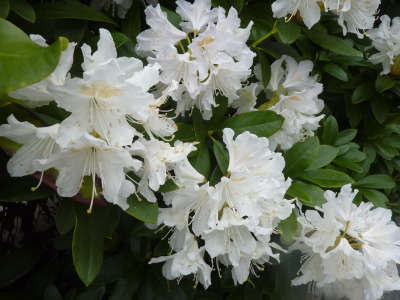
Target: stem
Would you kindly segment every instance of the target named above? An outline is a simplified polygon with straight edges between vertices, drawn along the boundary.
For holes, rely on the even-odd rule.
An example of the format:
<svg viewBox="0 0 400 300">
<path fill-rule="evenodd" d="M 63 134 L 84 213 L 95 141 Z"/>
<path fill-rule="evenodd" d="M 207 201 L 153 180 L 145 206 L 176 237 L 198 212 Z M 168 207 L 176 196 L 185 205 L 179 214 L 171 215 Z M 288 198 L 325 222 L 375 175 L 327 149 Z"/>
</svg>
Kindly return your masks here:
<svg viewBox="0 0 400 300">
<path fill-rule="evenodd" d="M 178 44 L 182 51 L 182 53 L 185 53 L 186 51 L 182 43 L 181 42 L 180 40 L 178 43 Z"/>
<path fill-rule="evenodd" d="M 276 26 L 277 22 L 276 20 L 272 29 L 272 30 L 262 37 L 254 42 L 250 47 L 251 48 L 255 48 L 262 42 L 267 39 L 274 34 L 278 32 L 278 30 Z"/>
</svg>

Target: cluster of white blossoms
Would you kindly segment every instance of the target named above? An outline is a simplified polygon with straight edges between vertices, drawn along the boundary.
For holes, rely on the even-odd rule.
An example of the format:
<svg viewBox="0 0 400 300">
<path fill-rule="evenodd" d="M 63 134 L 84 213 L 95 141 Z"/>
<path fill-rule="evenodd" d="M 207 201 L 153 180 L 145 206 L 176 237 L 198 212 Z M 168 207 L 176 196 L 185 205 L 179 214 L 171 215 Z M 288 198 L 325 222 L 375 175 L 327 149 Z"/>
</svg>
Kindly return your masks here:
<svg viewBox="0 0 400 300">
<path fill-rule="evenodd" d="M 72 62 L 72 45 L 63 53 L 58 67 L 48 78 L 36 84 L 10 93 L 11 96 L 27 100 L 28 105 L 35 106 L 54 100 L 58 106 L 71 113 L 62 123 L 46 127 L 37 127 L 27 122 L 19 122 L 12 114 L 8 119 L 8 124 L 0 125 L 0 136 L 4 136 L 22 145 L 8 163 L 7 167 L 11 176 L 22 176 L 42 172 L 50 168 L 55 168 L 58 172 L 56 184 L 59 195 L 66 197 L 72 197 L 80 191 L 85 177 L 89 176 L 92 184 L 92 190 L 90 212 L 95 196 L 101 193 L 107 201 L 118 205 L 124 209 L 128 208 L 127 197 L 138 191 L 150 201 L 157 201 L 153 193 L 165 182 L 169 170 L 195 148 L 192 143 L 181 143 L 177 141 L 174 146 L 155 137 L 165 138 L 172 135 L 177 129 L 173 120 L 160 113 L 159 107 L 163 104 L 173 86 L 157 99 L 148 90 L 160 81 L 158 64 L 144 67 L 139 59 L 123 57 L 118 58 L 114 42 L 108 30 L 100 29 L 100 38 L 97 51 L 92 54 L 89 46 L 85 44 L 82 48 L 84 60 L 82 66 L 84 78 L 71 78 L 67 75 Z M 138 183 L 128 173 L 133 172 L 142 179 Z M 98 181 L 101 190 L 97 192 Z"/>
<path fill-rule="evenodd" d="M 274 17 L 279 18 L 290 15 L 290 18 L 299 13 L 305 24 L 309 29 L 320 20 L 321 15 L 321 11 L 330 12 L 338 15 L 338 23 L 343 29 L 343 33 L 345 36 L 348 32 L 357 34 L 359 38 L 363 38 L 362 30 L 372 29 L 375 19 L 375 15 L 381 2 L 380 0 L 297 0 L 276 0 L 272 5 Z"/>
<path fill-rule="evenodd" d="M 234 133 L 232 129 L 226 127 L 223 131 L 223 140 L 229 152 L 229 165 L 226 173 L 214 187 L 185 160 L 179 163 L 174 170 L 177 182 L 182 187 L 177 190 L 163 194 L 163 199 L 168 207 L 159 209 L 159 224 L 173 228 L 173 236 L 168 240 L 171 247 L 176 253 L 172 255 L 152 259 L 150 263 L 166 261 L 163 267 L 163 273 L 168 280 L 178 278 L 192 273 L 206 288 L 211 284 L 210 276 L 212 269 L 204 260 L 204 253 L 207 253 L 219 271 L 219 263 L 228 266 L 232 266 L 232 275 L 235 283 L 242 283 L 246 281 L 250 272 L 255 272 L 254 267 L 261 269 L 263 264 L 272 258 L 279 260 L 279 254 L 273 253 L 272 248 L 282 250 L 278 245 L 270 241 L 271 234 L 273 234 L 279 222 L 289 217 L 294 206 L 291 201 L 284 199 L 285 193 L 292 181 L 285 178 L 282 172 L 285 164 L 282 154 L 270 151 L 267 138 L 260 138 L 248 132 L 243 133 L 234 138 Z"/>
<path fill-rule="evenodd" d="M 183 114 L 195 106 L 201 109 L 204 119 L 210 119 L 212 112 L 212 107 L 217 105 L 215 101 L 215 94 L 219 93 L 227 97 L 229 104 L 238 97 L 237 92 L 251 74 L 251 68 L 255 54 L 249 48 L 246 43 L 250 33 L 252 22 L 244 29 L 240 28 L 240 20 L 237 12 L 234 8 L 230 9 L 227 16 L 224 9 L 220 7 L 211 9 L 211 0 L 197 0 L 192 4 L 182 0 L 177 0 L 177 11 L 182 19 L 179 30 L 168 21 L 166 13 L 163 12 L 158 4 L 156 7 L 148 6 L 145 11 L 147 24 L 151 27 L 137 36 L 137 53 L 147 58 L 151 65 L 157 64 L 161 65 L 161 72 L 162 82 L 169 87 L 174 80 L 179 83 L 178 89 L 170 95 L 177 103 L 176 112 Z"/>
<path fill-rule="evenodd" d="M 316 82 L 316 76 L 312 77 L 309 75 L 313 68 L 313 63 L 309 60 L 298 63 L 291 57 L 283 55 L 280 59 L 276 60 L 271 66 L 271 79 L 265 91 L 269 101 L 259 107 L 259 109 L 267 109 L 275 112 L 284 117 L 284 122 L 280 130 L 269 138 L 272 149 L 278 148 L 285 150 L 291 148 L 293 144 L 304 139 L 305 137 L 314 135 L 314 131 L 319 127 L 319 122 L 325 115 L 315 116 L 323 110 L 324 102 L 317 97 L 323 91 L 323 85 Z M 262 84 L 256 86 L 249 86 L 247 101 L 243 101 L 244 106 L 250 103 L 255 104 L 255 97 L 257 90 L 260 91 Z M 255 67 L 256 78 L 261 79 L 261 72 L 259 66 Z"/>
<path fill-rule="evenodd" d="M 400 52 L 400 17 L 395 17 L 392 21 L 388 15 L 384 15 L 380 17 L 381 23 L 378 28 L 375 28 L 367 31 L 367 36 L 371 39 L 372 43 L 372 47 L 376 49 L 378 53 L 371 55 L 368 59 L 371 63 L 376 64 L 382 64 L 383 68 L 382 74 L 387 74 L 391 71 L 391 67 L 394 63 L 394 60 L 399 56 Z"/>
<path fill-rule="evenodd" d="M 292 250 L 297 249 L 303 252 L 303 264 L 300 270 L 302 274 L 291 282 L 295 285 L 310 283 L 314 293 L 326 299 L 339 299 L 343 297 L 366 300 L 379 299 L 385 291 L 400 290 L 400 280 L 396 264 L 400 263 L 400 229 L 391 220 L 392 214 L 391 210 L 383 208 L 373 208 L 373 204 L 362 202 L 358 207 L 352 202 L 358 191 L 352 192 L 351 185 L 344 185 L 338 195 L 331 191 L 325 191 L 325 197 L 327 202 L 316 210 L 308 210 L 298 217 L 300 228 L 295 244 L 291 245 Z"/>
</svg>

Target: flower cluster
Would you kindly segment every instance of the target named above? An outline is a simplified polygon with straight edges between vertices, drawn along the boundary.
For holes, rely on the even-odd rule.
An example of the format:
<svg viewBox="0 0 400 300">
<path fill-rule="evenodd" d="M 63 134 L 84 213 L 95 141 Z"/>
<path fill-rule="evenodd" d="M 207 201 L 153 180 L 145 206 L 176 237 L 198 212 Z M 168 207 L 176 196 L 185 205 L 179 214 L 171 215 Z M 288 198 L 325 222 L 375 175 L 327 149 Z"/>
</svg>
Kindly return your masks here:
<svg viewBox="0 0 400 300">
<path fill-rule="evenodd" d="M 372 46 L 379 52 L 372 55 L 367 59 L 374 64 L 378 64 L 382 63 L 383 69 L 382 74 L 387 74 L 391 71 L 391 67 L 394 63 L 394 61 L 400 53 L 400 17 L 396 17 L 392 20 L 386 15 L 384 15 L 380 18 L 381 22 L 379 28 L 375 28 L 367 31 L 367 35 L 372 41 Z"/>
<path fill-rule="evenodd" d="M 174 147 L 164 141 L 159 141 L 156 137 L 164 138 L 173 134 L 177 129 L 173 120 L 160 113 L 159 107 L 165 102 L 169 89 L 157 99 L 148 90 L 159 82 L 159 65 L 155 65 L 143 67 L 141 61 L 134 58 L 118 57 L 111 33 L 101 28 L 97 51 L 92 54 L 89 46 L 85 44 L 82 48 L 84 59 L 82 66 L 83 78 L 69 78 L 67 74 L 71 65 L 73 52 L 70 47 L 65 51 L 58 67 L 50 77 L 37 84 L 10 93 L 11 96 L 23 98 L 35 106 L 54 99 L 57 105 L 71 113 L 68 117 L 59 124 L 39 128 L 27 122 L 19 122 L 12 114 L 8 119 L 8 124 L 0 125 L 0 136 L 4 136 L 22 145 L 8 163 L 8 171 L 13 176 L 22 176 L 41 171 L 54 168 L 59 172 L 56 183 L 59 195 L 69 197 L 76 195 L 81 188 L 86 176 L 89 176 L 92 184 L 91 207 L 95 196 L 99 194 L 96 187 L 99 180 L 101 193 L 107 201 L 117 204 L 124 209 L 128 208 L 127 197 L 139 190 L 149 201 L 156 201 L 153 192 L 165 183 L 168 172 L 176 163 L 184 159 L 188 153 L 195 149 L 192 143 L 181 143 L 177 140 Z M 140 179 L 140 183 L 134 180 L 128 173 L 133 171 Z"/>
<path fill-rule="evenodd" d="M 287 218 L 291 213 L 294 205 L 288 200 L 284 199 L 285 192 L 290 185 L 291 179 L 285 179 L 282 173 L 285 163 L 281 154 L 270 151 L 267 138 L 260 138 L 248 132 L 243 133 L 234 138 L 234 131 L 226 127 L 223 131 L 223 139 L 229 154 L 229 164 L 226 173 L 214 187 L 185 160 L 178 164 L 175 169 L 176 179 L 181 188 L 163 195 L 167 208 L 160 208 L 159 219 L 159 224 L 173 228 L 174 232 L 169 241 L 170 246 L 177 253 L 164 257 L 154 258 L 150 262 L 167 261 L 163 268 L 164 275 L 169 279 L 174 279 L 192 273 L 206 288 L 211 284 L 210 277 L 211 267 L 204 262 L 203 256 L 205 251 L 215 261 L 219 270 L 219 263 L 233 267 L 232 274 L 235 283 L 242 283 L 247 280 L 250 270 L 254 272 L 254 266 L 259 268 L 272 257 L 278 260 L 280 255 L 273 253 L 272 248 L 281 249 L 278 245 L 270 241 L 271 236 L 280 221 Z"/>
<path fill-rule="evenodd" d="M 215 94 L 219 93 L 227 97 L 229 103 L 238 98 L 237 91 L 242 87 L 242 83 L 251 75 L 251 68 L 255 54 L 249 48 L 246 43 L 250 33 L 252 22 L 244 29 L 240 28 L 240 20 L 235 9 L 231 8 L 226 17 L 224 9 L 220 7 L 211 9 L 211 0 L 197 0 L 193 4 L 181 0 L 177 0 L 177 11 L 183 21 L 179 24 L 182 30 L 177 28 L 168 21 L 166 13 L 163 12 L 158 4 L 156 7 L 148 6 L 145 11 L 147 23 L 151 28 L 139 34 L 137 38 L 137 53 L 146 57 L 151 65 L 157 64 L 161 65 L 161 72 L 162 82 L 169 87 L 174 80 L 179 83 L 178 89 L 171 94 L 172 98 L 177 102 L 176 112 L 182 114 L 196 106 L 201 110 L 205 119 L 210 119 L 212 112 L 212 107 L 217 105 L 215 101 Z"/>
<path fill-rule="evenodd" d="M 284 117 L 284 122 L 282 128 L 270 138 L 272 148 L 277 146 L 281 149 L 286 150 L 292 147 L 294 143 L 298 142 L 308 136 L 313 136 L 315 131 L 319 126 L 319 122 L 325 115 L 315 116 L 321 112 L 324 106 L 324 102 L 317 97 L 323 90 L 322 84 L 316 82 L 316 77 L 308 76 L 314 67 L 311 61 L 302 61 L 298 63 L 292 58 L 288 56 L 283 56 L 271 65 L 271 79 L 265 91 L 270 100 L 258 108 L 261 109 L 267 109 L 276 112 Z M 256 68 L 255 72 L 258 79 L 261 78 L 260 70 Z"/>
<path fill-rule="evenodd" d="M 400 289 L 400 281 L 396 264 L 400 263 L 400 229 L 391 220 L 392 214 L 390 210 L 382 208 L 374 208 L 371 203 L 361 203 L 358 207 L 352 202 L 358 190 L 352 192 L 351 185 L 345 185 L 337 196 L 331 191 L 325 192 L 326 203 L 317 209 L 324 215 L 322 217 L 317 210 L 309 210 L 299 216 L 298 220 L 301 226 L 300 232 L 292 249 L 298 249 L 304 253 L 303 264 L 300 270 L 302 274 L 291 282 L 296 285 L 311 283 L 316 294 L 331 299 L 338 299 L 344 297 L 351 299 L 379 299 L 384 292 Z"/>
<path fill-rule="evenodd" d="M 327 12 L 329 11 L 339 16 L 338 21 L 339 25 L 343 28 L 343 32 L 344 36 L 348 32 L 357 34 L 360 39 L 363 36 L 360 30 L 372 29 L 375 19 L 374 15 L 376 14 L 381 1 L 379 0 L 348 0 L 344 1 L 340 0 L 277 0 L 272 5 L 272 9 L 275 17 L 279 18 L 291 15 L 292 18 L 295 14 L 299 13 L 305 24 L 309 29 L 320 20 L 321 14 L 321 10 Z"/>
</svg>

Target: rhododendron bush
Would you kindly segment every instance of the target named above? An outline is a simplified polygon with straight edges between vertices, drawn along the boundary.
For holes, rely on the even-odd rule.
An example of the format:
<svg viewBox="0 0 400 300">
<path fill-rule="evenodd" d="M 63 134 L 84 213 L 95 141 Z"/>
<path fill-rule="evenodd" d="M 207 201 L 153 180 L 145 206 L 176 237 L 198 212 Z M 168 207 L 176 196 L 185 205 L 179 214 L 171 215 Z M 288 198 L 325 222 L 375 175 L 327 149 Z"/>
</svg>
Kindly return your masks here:
<svg viewBox="0 0 400 300">
<path fill-rule="evenodd" d="M 248 0 L 141 1 L 135 0 L 0 0 L 0 137 L 1 181 L 0 198 L 0 298 L 37 299 L 373 299 L 400 297 L 400 222 L 400 4 L 394 0 Z"/>
</svg>

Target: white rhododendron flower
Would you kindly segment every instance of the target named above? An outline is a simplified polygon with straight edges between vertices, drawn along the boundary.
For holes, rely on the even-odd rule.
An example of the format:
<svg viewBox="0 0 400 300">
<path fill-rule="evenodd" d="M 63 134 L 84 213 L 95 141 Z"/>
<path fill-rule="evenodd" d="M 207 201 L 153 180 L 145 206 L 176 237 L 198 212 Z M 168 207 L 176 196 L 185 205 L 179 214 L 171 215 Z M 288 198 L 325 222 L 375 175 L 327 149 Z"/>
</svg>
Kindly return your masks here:
<svg viewBox="0 0 400 300">
<path fill-rule="evenodd" d="M 180 248 L 176 246 L 182 231 L 188 226 L 198 239 L 204 243 L 205 250 L 212 259 L 216 261 L 218 270 L 219 263 L 233 267 L 232 275 L 235 282 L 241 284 L 248 279 L 250 271 L 254 273 L 253 264 L 258 269 L 271 258 L 279 260 L 279 254 L 273 253 L 272 248 L 283 250 L 269 239 L 279 222 L 289 217 L 294 206 L 291 202 L 283 198 L 291 183 L 291 179 L 286 179 L 282 173 L 285 163 L 281 154 L 273 152 L 269 149 L 269 143 L 267 138 L 260 138 L 248 132 L 243 133 L 234 138 L 234 131 L 227 127 L 223 131 L 223 139 L 229 154 L 229 162 L 227 173 L 213 186 L 199 173 L 192 167 L 187 159 L 182 160 L 174 167 L 176 182 L 181 186 L 177 190 L 163 194 L 163 199 L 168 208 L 160 208 L 160 215 L 158 221 L 160 225 L 171 227 L 174 233 L 169 241 L 170 245 L 177 253 L 171 256 L 174 265 L 175 257 L 181 257 Z M 182 266 L 176 274 L 184 274 L 186 266 Z M 152 259 L 152 263 L 167 260 L 166 258 Z M 163 273 L 167 278 L 172 277 L 169 273 Z M 170 270 L 170 264 L 162 269 Z"/>
<path fill-rule="evenodd" d="M 216 106 L 215 94 L 219 93 L 227 97 L 230 105 L 234 100 L 239 98 L 238 92 L 251 73 L 250 69 L 255 55 L 245 43 L 250 35 L 251 21 L 246 29 L 240 28 L 240 21 L 236 10 L 231 8 L 226 16 L 224 8 L 211 8 L 211 0 L 199 0 L 192 3 L 178 0 L 176 12 L 182 17 L 181 30 L 175 27 L 168 21 L 166 13 L 162 12 L 159 4 L 155 7 L 150 6 L 145 9 L 146 20 L 150 28 L 138 35 L 137 53 L 146 57 L 151 64 L 159 64 L 161 68 L 162 83 L 169 85 L 175 81 L 179 83 L 179 88 L 170 95 L 177 103 L 176 113 L 184 114 L 195 107 L 200 109 L 205 119 L 210 119 L 212 114 L 212 107 Z M 187 47 L 183 46 L 187 41 Z"/>
<path fill-rule="evenodd" d="M 379 52 L 370 56 L 368 59 L 371 63 L 376 64 L 382 64 L 383 68 L 381 74 L 388 74 L 396 58 L 400 53 L 400 17 L 396 17 L 391 20 L 386 14 L 380 17 L 381 23 L 378 28 L 371 29 L 367 31 L 367 35 L 372 41 L 372 47 L 376 49 Z"/>
<path fill-rule="evenodd" d="M 325 198 L 327 202 L 320 207 L 316 207 L 318 211 L 309 210 L 299 216 L 300 230 L 295 243 L 291 248 L 300 250 L 307 256 L 300 270 L 302 274 L 291 282 L 295 285 L 311 283 L 313 287 L 315 294 L 330 298 L 338 299 L 344 297 L 351 299 L 379 299 L 385 291 L 400 290 L 400 279 L 395 265 L 400 263 L 400 228 L 391 220 L 392 214 L 390 210 L 383 208 L 374 208 L 372 204 L 362 202 L 358 207 L 352 202 L 358 191 L 352 190 L 350 185 L 344 185 L 338 195 L 331 191 L 325 191 Z"/>
<path fill-rule="evenodd" d="M 315 116 L 323 110 L 324 102 L 317 97 L 322 91 L 323 87 L 322 84 L 316 82 L 316 78 L 309 75 L 313 67 L 312 61 L 302 61 L 298 63 L 292 58 L 288 56 L 283 56 L 271 65 L 271 79 L 265 91 L 269 100 L 258 109 L 267 109 L 275 112 L 284 117 L 284 122 L 281 129 L 269 138 L 273 150 L 276 147 L 285 150 L 291 148 L 293 144 L 303 139 L 308 136 L 313 136 L 315 131 L 319 126 L 319 122 L 325 115 Z M 261 79 L 260 71 L 257 67 L 255 71 L 257 78 Z"/>
<path fill-rule="evenodd" d="M 329 11 L 339 16 L 338 21 L 339 25 L 343 28 L 343 34 L 346 36 L 347 32 L 356 33 L 359 38 L 363 37 L 363 31 L 372 28 L 375 20 L 375 15 L 381 2 L 380 0 L 348 0 L 344 1 L 340 0 L 277 0 L 272 4 L 272 8 L 275 18 L 285 17 L 289 16 L 289 21 L 295 14 L 299 13 L 304 23 L 309 29 L 319 21 L 321 16 L 321 10 Z"/>
<path fill-rule="evenodd" d="M 60 59 L 56 68 L 48 77 L 39 82 L 8 93 L 8 95 L 14 98 L 19 99 L 26 100 L 26 105 L 30 107 L 36 107 L 48 104 L 54 100 L 54 96 L 46 89 L 50 86 L 60 86 L 64 84 L 67 78 L 67 75 L 72 65 L 73 60 L 73 56 L 76 43 L 69 43 L 66 50 L 61 53 Z M 38 35 L 30 35 L 31 39 L 37 44 L 44 47 L 48 46 L 45 40 L 42 36 Z"/>
</svg>

